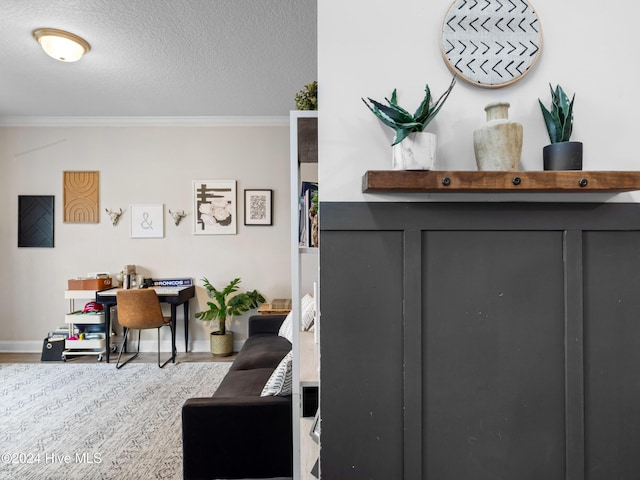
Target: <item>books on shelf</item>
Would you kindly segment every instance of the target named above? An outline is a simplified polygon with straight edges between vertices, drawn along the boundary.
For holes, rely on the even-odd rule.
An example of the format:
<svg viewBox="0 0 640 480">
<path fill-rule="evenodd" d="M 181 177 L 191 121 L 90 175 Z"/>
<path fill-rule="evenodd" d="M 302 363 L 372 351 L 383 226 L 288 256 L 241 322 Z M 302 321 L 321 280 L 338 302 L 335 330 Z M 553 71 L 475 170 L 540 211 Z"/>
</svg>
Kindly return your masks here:
<svg viewBox="0 0 640 480">
<path fill-rule="evenodd" d="M 299 247 L 316 247 L 312 239 L 312 221 L 309 215 L 309 209 L 311 208 L 313 196 L 318 192 L 318 184 L 314 182 L 303 181 L 301 187 L 301 193 L 299 199 Z"/>
</svg>

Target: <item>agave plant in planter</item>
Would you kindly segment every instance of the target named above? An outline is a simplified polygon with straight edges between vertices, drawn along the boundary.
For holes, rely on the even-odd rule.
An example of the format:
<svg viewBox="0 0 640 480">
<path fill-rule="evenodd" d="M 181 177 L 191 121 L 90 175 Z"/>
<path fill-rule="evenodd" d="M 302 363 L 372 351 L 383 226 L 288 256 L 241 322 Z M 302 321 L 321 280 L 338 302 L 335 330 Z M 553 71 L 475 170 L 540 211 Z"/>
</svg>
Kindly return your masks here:
<svg viewBox="0 0 640 480">
<path fill-rule="evenodd" d="M 394 89 L 390 99 L 385 98 L 388 105 L 383 104 L 370 98 L 368 100 L 362 99 L 366 106 L 386 125 L 395 130 L 395 137 L 392 144 L 393 150 L 393 170 L 432 170 L 435 163 L 436 139 L 435 134 L 423 131 L 439 112 L 457 81 L 453 78 L 447 90 L 434 102 L 431 93 L 429 85 L 425 86 L 425 96 L 413 115 L 397 104 L 397 90 Z"/>
<path fill-rule="evenodd" d="M 556 86 L 555 91 L 550 83 L 550 88 L 552 100 L 551 108 L 547 109 L 539 98 L 539 102 L 551 144 L 543 147 L 543 164 L 544 170 L 581 170 L 583 146 L 581 142 L 570 142 L 573 126 L 573 110 L 575 95 L 570 100 L 560 85 Z"/>
<path fill-rule="evenodd" d="M 218 356 L 228 356 L 233 350 L 233 332 L 226 330 L 226 321 L 236 315 L 246 312 L 251 309 L 256 308 L 265 301 L 264 297 L 256 290 L 236 294 L 241 278 L 236 278 L 229 283 L 224 289 L 220 290 L 216 289 L 205 276 L 203 279 L 204 286 L 207 290 L 208 294 L 212 301 L 207 303 L 209 309 L 196 313 L 195 318 L 209 322 L 218 319 L 218 330 L 211 333 L 211 354 Z"/>
</svg>

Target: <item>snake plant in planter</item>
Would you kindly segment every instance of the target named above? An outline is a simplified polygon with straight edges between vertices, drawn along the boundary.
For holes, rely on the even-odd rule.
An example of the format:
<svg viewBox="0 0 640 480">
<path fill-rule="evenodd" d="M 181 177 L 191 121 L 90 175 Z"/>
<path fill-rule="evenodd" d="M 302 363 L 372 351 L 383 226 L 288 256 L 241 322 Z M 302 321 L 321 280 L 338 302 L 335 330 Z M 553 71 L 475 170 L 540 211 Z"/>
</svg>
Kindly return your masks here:
<svg viewBox="0 0 640 480">
<path fill-rule="evenodd" d="M 395 137 L 392 144 L 393 150 L 393 170 L 431 170 L 435 162 L 435 156 L 436 138 L 434 134 L 423 131 L 439 112 L 457 81 L 453 78 L 447 90 L 434 102 L 431 93 L 429 85 L 425 86 L 425 96 L 414 114 L 399 106 L 397 100 L 397 90 L 394 89 L 390 99 L 385 98 L 388 106 L 370 98 L 362 100 L 372 113 L 378 117 L 383 123 L 395 131 Z"/>
<path fill-rule="evenodd" d="M 226 330 L 226 321 L 232 317 L 243 313 L 257 307 L 265 301 L 264 297 L 256 290 L 240 293 L 236 293 L 241 279 L 237 278 L 233 279 L 223 290 L 218 290 L 211 284 L 207 278 L 203 278 L 204 286 L 207 290 L 208 294 L 212 301 L 207 303 L 209 309 L 196 313 L 195 317 L 201 320 L 210 322 L 218 318 L 218 330 L 211 333 L 211 353 L 217 356 L 225 356 L 230 354 L 233 350 L 233 333 Z"/>
<path fill-rule="evenodd" d="M 583 146 L 581 142 L 574 142 L 570 141 L 573 128 L 573 110 L 575 93 L 570 100 L 560 85 L 556 86 L 555 91 L 550 83 L 552 102 L 550 109 L 546 108 L 539 98 L 539 102 L 551 144 L 543 147 L 543 162 L 544 170 L 582 170 L 582 156 Z"/>
</svg>

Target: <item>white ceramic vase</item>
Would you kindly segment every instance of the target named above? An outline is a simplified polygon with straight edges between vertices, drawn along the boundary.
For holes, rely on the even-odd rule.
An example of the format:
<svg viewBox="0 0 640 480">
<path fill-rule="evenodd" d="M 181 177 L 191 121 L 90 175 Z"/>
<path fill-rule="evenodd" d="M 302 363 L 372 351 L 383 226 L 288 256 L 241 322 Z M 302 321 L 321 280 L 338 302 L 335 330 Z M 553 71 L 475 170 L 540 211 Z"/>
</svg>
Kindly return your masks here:
<svg viewBox="0 0 640 480">
<path fill-rule="evenodd" d="M 521 124 L 508 120 L 508 113 L 509 103 L 505 102 L 490 103 L 485 107 L 487 122 L 484 126 L 474 132 L 473 138 L 476 161 L 479 171 L 518 171 L 522 149 L 523 129 Z"/>
<path fill-rule="evenodd" d="M 434 170 L 436 154 L 436 135 L 429 132 L 413 132 L 400 142 L 392 147 L 392 155 L 393 153 L 392 166 L 393 170 Z"/>
</svg>

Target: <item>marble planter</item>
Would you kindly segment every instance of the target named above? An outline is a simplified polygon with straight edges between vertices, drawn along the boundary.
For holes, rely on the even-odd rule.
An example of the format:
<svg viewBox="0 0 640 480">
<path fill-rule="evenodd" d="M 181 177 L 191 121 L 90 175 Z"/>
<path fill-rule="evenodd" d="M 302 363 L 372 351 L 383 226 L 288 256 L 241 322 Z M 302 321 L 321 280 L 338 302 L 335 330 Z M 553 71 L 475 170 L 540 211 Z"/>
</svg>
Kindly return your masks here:
<svg viewBox="0 0 640 480">
<path fill-rule="evenodd" d="M 504 102 L 497 102 L 486 105 L 485 109 L 487 122 L 484 126 L 474 132 L 473 138 L 476 161 L 479 171 L 518 171 L 522 149 L 523 130 L 522 125 L 508 119 L 508 109 L 511 104 Z"/>
<path fill-rule="evenodd" d="M 436 154 L 436 135 L 429 132 L 413 132 L 399 143 L 392 147 L 392 170 L 434 170 Z"/>
</svg>

